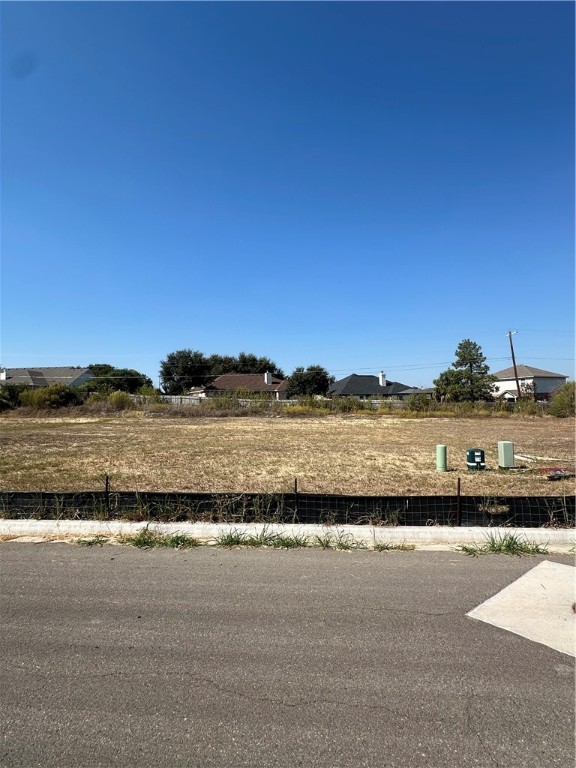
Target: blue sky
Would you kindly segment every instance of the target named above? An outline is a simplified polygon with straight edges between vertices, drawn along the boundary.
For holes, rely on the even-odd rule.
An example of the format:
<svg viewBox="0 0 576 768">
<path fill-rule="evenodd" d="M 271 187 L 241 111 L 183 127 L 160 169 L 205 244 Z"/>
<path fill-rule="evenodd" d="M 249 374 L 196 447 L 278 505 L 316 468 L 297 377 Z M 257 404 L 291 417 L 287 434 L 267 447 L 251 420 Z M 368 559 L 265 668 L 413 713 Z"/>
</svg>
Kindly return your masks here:
<svg viewBox="0 0 576 768">
<path fill-rule="evenodd" d="M 459 341 L 468 337 L 481 345 L 493 372 L 511 365 L 507 331 L 513 329 L 517 362 L 574 376 L 574 4 L 570 2 L 355 2 L 1 3 L 1 364 L 10 367 L 108 363 L 145 372 L 157 383 L 160 361 L 173 351 L 190 347 L 209 355 L 248 352 L 273 358 L 288 374 L 298 365 L 321 364 L 337 377 L 385 370 L 390 380 L 425 387 L 450 364 Z"/>
</svg>

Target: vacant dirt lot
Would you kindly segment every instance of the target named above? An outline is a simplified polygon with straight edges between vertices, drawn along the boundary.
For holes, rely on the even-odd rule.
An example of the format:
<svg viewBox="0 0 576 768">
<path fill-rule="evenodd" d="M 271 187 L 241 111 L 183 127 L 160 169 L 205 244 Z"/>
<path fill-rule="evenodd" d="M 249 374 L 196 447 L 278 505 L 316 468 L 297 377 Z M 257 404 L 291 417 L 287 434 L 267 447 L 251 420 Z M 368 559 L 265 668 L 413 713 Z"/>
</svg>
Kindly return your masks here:
<svg viewBox="0 0 576 768">
<path fill-rule="evenodd" d="M 448 418 L 404 419 L 392 416 L 369 417 L 281 418 L 150 418 L 139 412 L 111 417 L 21 417 L 11 414 L 0 419 L 2 452 L 0 489 L 5 490 L 101 490 L 107 473 L 113 490 L 235 492 L 275 492 L 292 490 L 297 477 L 299 490 L 306 492 L 389 495 L 455 494 L 457 476 L 461 477 L 463 495 L 565 495 L 574 493 L 573 480 L 549 481 L 535 469 L 545 466 L 574 466 L 575 419 L 535 418 L 482 419 Z M 497 470 L 497 441 L 512 440 L 522 470 L 503 472 Z M 466 472 L 466 448 L 485 449 L 487 472 Z M 438 474 L 435 469 L 436 444 L 447 444 L 449 472 Z"/>
</svg>

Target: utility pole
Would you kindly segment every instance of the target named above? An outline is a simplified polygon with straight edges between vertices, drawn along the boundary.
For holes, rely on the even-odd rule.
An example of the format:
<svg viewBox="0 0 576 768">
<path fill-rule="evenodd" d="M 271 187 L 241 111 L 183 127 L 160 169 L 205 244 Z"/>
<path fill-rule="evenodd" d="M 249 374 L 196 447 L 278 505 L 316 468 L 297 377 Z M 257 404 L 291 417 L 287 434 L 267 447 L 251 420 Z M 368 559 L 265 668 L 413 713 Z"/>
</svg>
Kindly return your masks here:
<svg viewBox="0 0 576 768">
<path fill-rule="evenodd" d="M 520 388 L 516 362 L 515 356 L 512 339 L 513 334 L 517 333 L 517 331 L 508 331 L 508 335 L 509 339 L 514 372 L 517 389 L 518 395 L 518 399 L 521 399 L 522 395 Z"/>
</svg>

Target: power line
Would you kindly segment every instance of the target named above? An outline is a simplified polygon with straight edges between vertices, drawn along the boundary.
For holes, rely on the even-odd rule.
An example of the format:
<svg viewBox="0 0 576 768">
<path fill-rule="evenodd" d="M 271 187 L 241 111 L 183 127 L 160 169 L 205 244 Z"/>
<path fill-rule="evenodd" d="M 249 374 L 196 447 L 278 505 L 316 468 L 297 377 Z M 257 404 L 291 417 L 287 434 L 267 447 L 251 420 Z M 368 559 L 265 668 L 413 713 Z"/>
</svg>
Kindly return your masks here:
<svg viewBox="0 0 576 768">
<path fill-rule="evenodd" d="M 570 335 L 574 335 L 574 330 L 569 330 L 547 329 L 524 329 L 520 328 L 516 330 L 526 333 L 549 333 Z"/>
</svg>

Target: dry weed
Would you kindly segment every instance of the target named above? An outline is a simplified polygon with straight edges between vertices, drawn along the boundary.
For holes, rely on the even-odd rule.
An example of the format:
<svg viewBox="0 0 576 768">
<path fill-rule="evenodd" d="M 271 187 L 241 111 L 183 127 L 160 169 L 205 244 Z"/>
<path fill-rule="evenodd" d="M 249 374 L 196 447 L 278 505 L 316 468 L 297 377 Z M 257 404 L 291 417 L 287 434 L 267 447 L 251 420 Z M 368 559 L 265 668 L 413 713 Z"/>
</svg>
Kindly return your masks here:
<svg viewBox="0 0 576 768">
<path fill-rule="evenodd" d="M 305 419 L 235 418 L 182 420 L 177 418 L 158 420 L 124 416 L 91 418 L 11 418 L 2 421 L 1 489 L 8 490 L 102 490 L 105 475 L 109 475 L 112 490 L 226 492 L 270 492 L 291 491 L 296 477 L 302 492 L 380 495 L 453 495 L 460 475 L 463 495 L 567 495 L 575 491 L 571 479 L 552 483 L 536 472 L 497 472 L 497 441 L 512 440 L 517 455 L 541 457 L 524 461 L 527 466 L 574 466 L 574 420 L 549 418 L 499 419 L 434 418 L 406 419 L 389 416 L 309 418 Z M 485 449 L 487 472 L 466 472 L 466 449 Z M 435 472 L 435 445 L 447 444 L 449 473 Z"/>
</svg>

